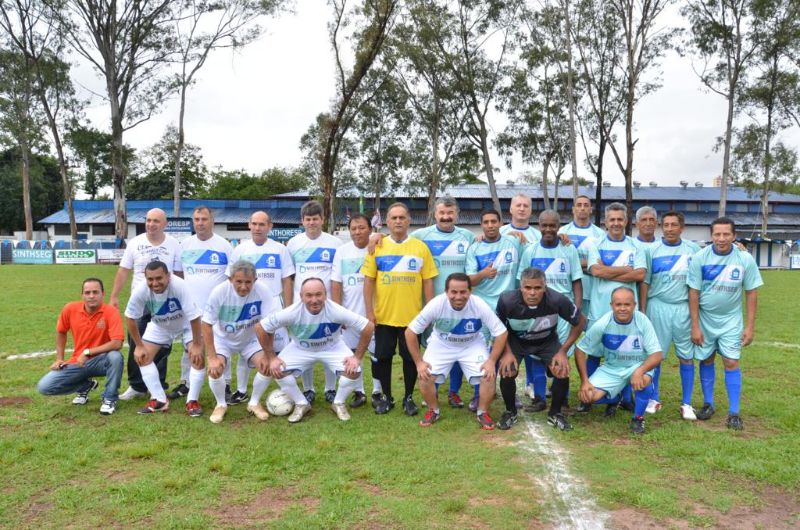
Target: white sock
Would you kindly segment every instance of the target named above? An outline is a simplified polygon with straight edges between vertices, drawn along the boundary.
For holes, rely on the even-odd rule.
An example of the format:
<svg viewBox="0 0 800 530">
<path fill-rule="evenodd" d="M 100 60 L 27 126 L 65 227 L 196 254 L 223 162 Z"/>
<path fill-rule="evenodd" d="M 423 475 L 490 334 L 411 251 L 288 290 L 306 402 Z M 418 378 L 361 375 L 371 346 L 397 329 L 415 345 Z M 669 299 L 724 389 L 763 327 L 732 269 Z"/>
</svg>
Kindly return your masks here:
<svg viewBox="0 0 800 530">
<path fill-rule="evenodd" d="M 216 398 L 217 406 L 227 407 L 225 396 L 225 381 L 223 377 L 215 379 L 209 376 L 209 386 L 215 398 Z"/>
<path fill-rule="evenodd" d="M 184 352 L 181 358 L 181 380 L 189 386 L 190 376 L 190 371 L 192 367 L 190 358 L 187 351 Z"/>
<path fill-rule="evenodd" d="M 252 392 L 249 403 L 249 406 L 253 406 L 258 405 L 263 395 L 269 386 L 272 380 L 272 378 L 261 374 L 261 373 L 257 371 L 254 379 Z"/>
<path fill-rule="evenodd" d="M 356 380 L 357 384 L 356 389 L 357 392 L 361 392 L 363 395 L 365 392 L 364 387 L 363 376 L 363 372 L 361 372 Z"/>
<path fill-rule="evenodd" d="M 336 390 L 336 373 L 328 368 L 327 366 L 323 365 L 324 372 L 325 378 L 325 392 L 328 392 L 330 390 Z"/>
<path fill-rule="evenodd" d="M 231 385 L 230 384 L 232 380 L 231 366 L 231 362 L 226 360 L 224 372 L 224 378 L 227 385 Z"/>
<path fill-rule="evenodd" d="M 250 369 L 247 359 L 240 355 L 238 357 L 236 372 L 237 372 L 237 391 L 243 394 L 247 394 L 251 367 Z"/>
<path fill-rule="evenodd" d="M 161 384 L 157 368 L 154 363 L 151 362 L 150 364 L 140 367 L 141 377 L 151 395 L 151 398 L 161 402 L 166 402 L 167 400 L 165 392 Z"/>
<path fill-rule="evenodd" d="M 339 388 L 334 399 L 334 404 L 344 404 L 346 400 L 350 395 L 358 386 L 358 379 L 353 380 L 342 375 L 339 380 Z"/>
<path fill-rule="evenodd" d="M 198 369 L 191 367 L 189 374 L 189 391 L 187 397 L 187 401 L 197 401 L 201 391 L 206 374 L 206 368 Z"/>
<path fill-rule="evenodd" d="M 375 378 L 373 378 L 373 393 L 382 393 L 382 385 L 379 379 Z"/>
<path fill-rule="evenodd" d="M 314 390 L 313 373 L 314 368 L 313 366 L 302 373 L 301 377 L 303 386 L 303 391 Z"/>
<path fill-rule="evenodd" d="M 289 375 L 281 379 L 277 379 L 277 382 L 281 389 L 294 401 L 296 405 L 307 405 L 308 402 L 297 384 L 296 379 L 293 375 Z"/>
</svg>

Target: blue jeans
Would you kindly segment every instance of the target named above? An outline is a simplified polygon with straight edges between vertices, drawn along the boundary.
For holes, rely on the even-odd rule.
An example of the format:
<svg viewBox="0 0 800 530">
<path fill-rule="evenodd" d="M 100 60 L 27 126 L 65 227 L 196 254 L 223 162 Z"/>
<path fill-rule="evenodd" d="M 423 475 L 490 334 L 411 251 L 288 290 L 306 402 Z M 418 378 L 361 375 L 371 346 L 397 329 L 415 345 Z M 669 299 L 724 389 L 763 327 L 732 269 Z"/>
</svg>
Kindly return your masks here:
<svg viewBox="0 0 800 530">
<path fill-rule="evenodd" d="M 118 392 L 124 367 L 123 356 L 119 351 L 112 351 L 90 358 L 82 368 L 75 364 L 70 364 L 62 370 L 51 370 L 37 383 L 37 391 L 44 395 L 60 395 L 76 393 L 87 388 L 87 380 L 96 377 L 106 377 L 105 389 L 102 394 L 103 399 L 116 402 L 118 398 Z"/>
</svg>

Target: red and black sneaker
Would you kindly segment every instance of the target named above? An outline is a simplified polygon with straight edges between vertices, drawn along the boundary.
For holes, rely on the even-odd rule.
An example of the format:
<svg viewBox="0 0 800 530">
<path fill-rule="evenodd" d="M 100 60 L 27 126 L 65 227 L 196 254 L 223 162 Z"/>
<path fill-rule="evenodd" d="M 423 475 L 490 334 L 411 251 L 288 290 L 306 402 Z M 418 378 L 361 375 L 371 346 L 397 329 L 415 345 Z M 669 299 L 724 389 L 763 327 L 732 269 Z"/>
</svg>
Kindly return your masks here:
<svg viewBox="0 0 800 530">
<path fill-rule="evenodd" d="M 427 427 L 438 421 L 440 417 L 440 413 L 435 412 L 433 409 L 429 409 L 427 413 L 424 417 L 419 423 L 421 427 Z"/>
<path fill-rule="evenodd" d="M 154 399 L 149 402 L 143 408 L 138 411 L 138 414 L 148 414 L 156 412 L 166 412 L 169 407 L 169 402 L 168 398 L 165 402 L 158 401 Z"/>
<path fill-rule="evenodd" d="M 187 401 L 186 406 L 186 410 L 187 414 L 191 417 L 201 417 L 204 412 L 202 408 L 196 400 L 191 401 Z"/>
<path fill-rule="evenodd" d="M 477 416 L 477 420 L 483 430 L 493 430 L 497 427 L 487 411 Z"/>
<path fill-rule="evenodd" d="M 465 405 L 458 393 L 450 391 L 448 395 L 448 401 L 449 405 L 453 408 L 463 408 Z"/>
</svg>

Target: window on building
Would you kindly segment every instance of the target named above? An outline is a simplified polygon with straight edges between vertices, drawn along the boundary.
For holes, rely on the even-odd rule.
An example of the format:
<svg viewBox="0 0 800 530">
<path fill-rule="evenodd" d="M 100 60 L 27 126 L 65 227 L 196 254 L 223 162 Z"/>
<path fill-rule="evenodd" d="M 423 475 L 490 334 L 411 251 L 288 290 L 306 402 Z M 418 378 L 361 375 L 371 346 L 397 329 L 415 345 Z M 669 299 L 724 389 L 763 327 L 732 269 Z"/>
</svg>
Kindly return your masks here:
<svg viewBox="0 0 800 530">
<path fill-rule="evenodd" d="M 226 229 L 230 232 L 249 232 L 249 228 L 247 224 L 228 224 Z"/>
<path fill-rule="evenodd" d="M 115 226 L 110 224 L 106 225 L 92 225 L 92 235 L 97 236 L 113 236 L 115 233 Z"/>
<path fill-rule="evenodd" d="M 67 236 L 71 235 L 70 227 L 69 224 L 54 224 L 54 235 L 59 236 Z"/>
</svg>

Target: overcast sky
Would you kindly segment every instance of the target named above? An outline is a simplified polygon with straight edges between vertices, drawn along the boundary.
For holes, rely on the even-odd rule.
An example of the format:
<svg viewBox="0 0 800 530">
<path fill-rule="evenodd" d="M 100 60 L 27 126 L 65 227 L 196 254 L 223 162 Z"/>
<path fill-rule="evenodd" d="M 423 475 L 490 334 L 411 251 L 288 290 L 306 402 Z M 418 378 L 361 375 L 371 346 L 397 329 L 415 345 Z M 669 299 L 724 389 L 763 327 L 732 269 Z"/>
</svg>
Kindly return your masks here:
<svg viewBox="0 0 800 530">
<path fill-rule="evenodd" d="M 268 34 L 236 55 L 222 50 L 211 56 L 198 76 L 198 82 L 188 95 L 186 122 L 186 141 L 200 147 L 207 165 L 258 172 L 270 167 L 299 165 L 302 156 L 298 146 L 300 138 L 319 113 L 326 110 L 334 93 L 334 67 L 326 27 L 331 13 L 320 0 L 297 0 L 294 13 L 265 22 Z M 636 134 L 639 139 L 635 153 L 635 179 L 645 184 L 655 180 L 661 185 L 676 185 L 682 180 L 710 185 L 713 178 L 721 172 L 721 155 L 712 152 L 715 138 L 724 132 L 726 105 L 723 97 L 705 92 L 692 68 L 690 59 L 671 54 L 663 61 L 663 87 L 642 100 L 635 110 Z M 126 133 L 124 141 L 138 149 L 145 148 L 159 139 L 167 125 L 177 122 L 178 102 L 170 101 L 159 115 Z M 96 98 L 86 114 L 96 127 L 109 131 L 109 110 L 105 102 Z M 82 86 L 100 92 L 103 84 L 88 66 L 79 66 L 74 75 Z M 496 155 L 492 164 L 500 169 L 497 181 L 503 183 L 525 169 L 541 173 L 540 167 L 526 167 L 518 163 L 509 171 Z M 611 156 L 605 162 L 605 176 L 615 185 L 622 185 L 624 180 Z M 794 147 L 800 146 L 800 133 L 796 129 L 783 133 L 784 139 Z M 501 132 L 505 124 L 501 115 L 495 115 L 490 122 L 494 131 Z M 665 23 L 680 24 L 682 19 L 673 11 L 664 19 Z M 589 178 L 588 171 L 580 166 L 579 175 Z M 624 138 L 624 128 L 616 130 L 621 142 Z M 579 142 L 579 156 L 584 152 Z"/>
</svg>

